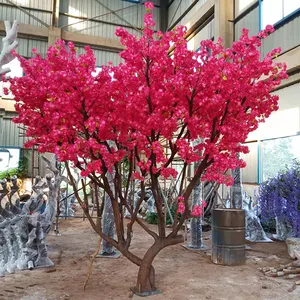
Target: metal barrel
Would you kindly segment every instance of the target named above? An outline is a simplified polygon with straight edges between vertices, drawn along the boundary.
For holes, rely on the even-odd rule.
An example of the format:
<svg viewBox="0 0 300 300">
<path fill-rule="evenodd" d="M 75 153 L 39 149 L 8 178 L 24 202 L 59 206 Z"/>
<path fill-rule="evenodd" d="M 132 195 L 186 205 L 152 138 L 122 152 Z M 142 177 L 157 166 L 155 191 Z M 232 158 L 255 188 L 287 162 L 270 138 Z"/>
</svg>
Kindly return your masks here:
<svg viewBox="0 0 300 300">
<path fill-rule="evenodd" d="M 240 209 L 214 209 L 212 213 L 212 259 L 213 263 L 217 264 L 226 265 L 241 265 L 245 263 L 245 211 Z"/>
</svg>

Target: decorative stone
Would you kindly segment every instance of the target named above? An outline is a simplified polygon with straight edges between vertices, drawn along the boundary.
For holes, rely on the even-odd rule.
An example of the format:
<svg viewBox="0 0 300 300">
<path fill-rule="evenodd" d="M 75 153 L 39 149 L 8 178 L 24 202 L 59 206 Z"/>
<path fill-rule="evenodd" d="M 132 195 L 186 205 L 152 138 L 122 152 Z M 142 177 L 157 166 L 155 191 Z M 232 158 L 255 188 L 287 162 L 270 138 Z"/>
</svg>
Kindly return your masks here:
<svg viewBox="0 0 300 300">
<path fill-rule="evenodd" d="M 300 238 L 287 238 L 286 241 L 288 253 L 291 258 L 296 259 L 296 258 L 300 260 Z"/>
</svg>

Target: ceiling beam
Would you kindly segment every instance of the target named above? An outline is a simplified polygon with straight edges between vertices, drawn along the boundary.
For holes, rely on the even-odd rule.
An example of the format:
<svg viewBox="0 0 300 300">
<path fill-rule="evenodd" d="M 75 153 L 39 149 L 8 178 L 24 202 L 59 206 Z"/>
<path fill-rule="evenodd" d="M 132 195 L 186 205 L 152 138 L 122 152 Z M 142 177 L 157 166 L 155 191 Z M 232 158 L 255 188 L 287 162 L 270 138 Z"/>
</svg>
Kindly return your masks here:
<svg viewBox="0 0 300 300">
<path fill-rule="evenodd" d="M 123 21 L 128 25 L 130 26 L 138 32 L 141 33 L 141 30 L 137 28 L 132 24 L 124 18 L 122 17 L 114 11 L 104 4 L 99 0 L 95 0 L 96 2 L 110 12 L 118 18 Z"/>
<path fill-rule="evenodd" d="M 40 26 L 36 26 L 27 24 L 19 24 L 18 27 L 18 34 L 31 36 L 36 37 L 48 37 L 48 28 Z M 5 32 L 5 26 L 3 21 L 0 21 L 0 30 L 1 32 Z"/>
<path fill-rule="evenodd" d="M 88 45 L 93 45 L 99 47 L 120 51 L 124 50 L 124 48 L 119 41 L 118 39 L 108 38 L 83 34 L 61 30 L 59 34 L 58 38 L 69 41 L 73 41 L 74 43 L 78 43 Z M 18 29 L 18 35 L 19 35 L 34 39 L 34 38 L 41 37 L 49 40 L 49 34 L 54 30 L 58 30 L 58 28 L 53 28 L 53 30 L 41 26 L 37 26 L 25 24 L 19 24 Z M 5 29 L 4 22 L 0 20 L 0 32 L 5 34 Z"/>
<path fill-rule="evenodd" d="M 124 48 L 119 41 L 119 40 L 115 39 L 102 37 L 98 36 L 93 36 L 89 35 L 81 34 L 74 32 L 62 31 L 61 36 L 62 40 L 72 41 L 75 43 L 79 43 L 83 44 L 92 45 L 109 49 L 114 49 L 119 51 L 124 50 Z"/>
</svg>

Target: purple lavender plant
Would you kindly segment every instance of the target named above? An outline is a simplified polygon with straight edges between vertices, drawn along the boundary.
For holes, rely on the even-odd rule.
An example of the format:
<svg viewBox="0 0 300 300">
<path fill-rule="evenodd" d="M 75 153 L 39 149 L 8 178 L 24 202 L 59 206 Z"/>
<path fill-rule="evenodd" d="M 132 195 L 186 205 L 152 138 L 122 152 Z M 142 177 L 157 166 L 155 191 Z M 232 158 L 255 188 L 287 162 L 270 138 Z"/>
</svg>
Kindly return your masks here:
<svg viewBox="0 0 300 300">
<path fill-rule="evenodd" d="M 287 167 L 283 171 L 279 172 L 277 176 L 269 179 L 261 184 L 259 190 L 258 203 L 260 207 L 262 220 L 267 221 L 276 217 L 277 217 L 279 221 L 285 221 L 291 224 L 293 231 L 293 237 L 300 237 L 300 161 L 294 160 L 291 167 Z"/>
</svg>

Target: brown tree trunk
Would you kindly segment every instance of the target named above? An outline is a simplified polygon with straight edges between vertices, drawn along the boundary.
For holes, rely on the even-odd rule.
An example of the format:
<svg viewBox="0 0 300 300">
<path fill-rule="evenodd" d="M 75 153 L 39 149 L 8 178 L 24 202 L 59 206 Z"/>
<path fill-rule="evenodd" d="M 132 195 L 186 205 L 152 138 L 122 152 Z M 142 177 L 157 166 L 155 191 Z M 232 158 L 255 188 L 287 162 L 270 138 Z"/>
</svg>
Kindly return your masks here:
<svg viewBox="0 0 300 300">
<path fill-rule="evenodd" d="M 155 280 L 155 270 L 152 265 L 153 261 L 159 252 L 164 248 L 168 246 L 177 244 L 184 241 L 183 236 L 179 235 L 171 239 L 165 238 L 157 240 L 155 242 L 148 250 L 144 256 L 140 265 L 137 280 L 137 284 L 135 290 L 138 293 L 148 294 L 150 295 L 156 291 Z"/>
<path fill-rule="evenodd" d="M 160 241 L 156 241 L 148 250 L 144 256 L 141 265 L 140 265 L 137 279 L 136 292 L 139 293 L 150 293 L 156 290 L 155 283 L 155 271 L 153 265 L 152 267 L 152 263 L 154 259 L 159 252 L 163 247 L 162 242 Z"/>
</svg>

